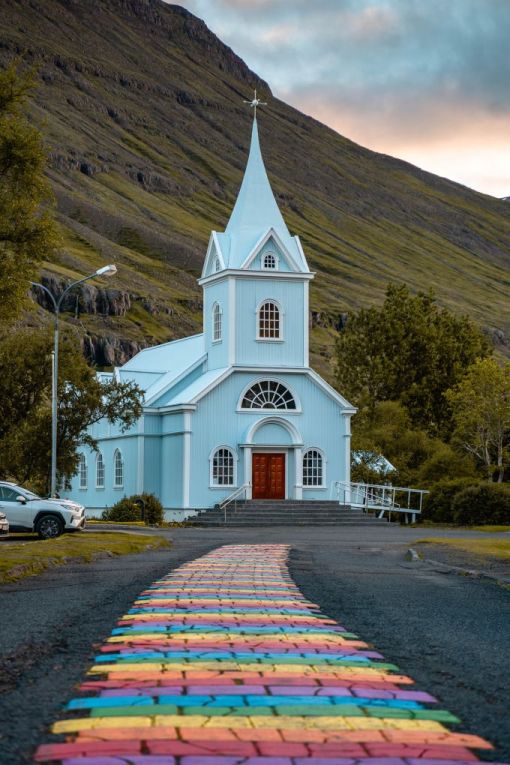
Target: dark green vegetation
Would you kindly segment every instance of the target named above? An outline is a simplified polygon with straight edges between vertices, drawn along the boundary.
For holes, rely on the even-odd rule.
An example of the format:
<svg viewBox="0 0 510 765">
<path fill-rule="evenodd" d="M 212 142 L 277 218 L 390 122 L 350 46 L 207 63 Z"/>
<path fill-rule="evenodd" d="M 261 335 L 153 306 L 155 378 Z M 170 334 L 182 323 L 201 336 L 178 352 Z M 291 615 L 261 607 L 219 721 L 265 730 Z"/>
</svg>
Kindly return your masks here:
<svg viewBox="0 0 510 765">
<path fill-rule="evenodd" d="M 26 102 L 33 86 L 32 75 L 19 73 L 12 64 L 0 74 L 0 416 L 0 477 L 14 479 L 40 492 L 48 491 L 50 461 L 52 361 L 53 339 L 47 328 L 27 329 L 16 322 L 26 302 L 27 284 L 40 260 L 53 255 L 59 240 L 51 203 L 51 191 L 44 175 L 45 161 L 42 137 L 27 121 Z M 103 386 L 86 362 L 79 346 L 79 333 L 69 328 L 61 340 L 58 376 L 58 450 L 57 469 L 62 485 L 77 469 L 77 447 L 84 442 L 94 447 L 95 442 L 84 430 L 105 416 L 110 423 L 118 422 L 123 430 L 128 428 L 141 414 L 140 392 L 136 385 L 111 381 Z"/>
<path fill-rule="evenodd" d="M 53 345 L 53 337 L 44 330 L 11 329 L 5 337 L 2 332 L 9 329 L 0 325 L 0 462 L 0 477 L 13 479 L 42 493 L 48 491 L 51 456 L 51 352 Z M 96 441 L 84 430 L 104 418 L 126 430 L 141 414 L 140 390 L 133 383 L 118 383 L 113 380 L 105 384 L 100 382 L 78 349 L 75 336 L 69 331 L 68 337 L 61 338 L 58 395 L 58 455 L 57 466 L 60 479 L 63 484 L 77 471 L 77 448 L 84 443 L 94 447 Z"/>
<path fill-rule="evenodd" d="M 336 383 L 360 409 L 353 423 L 353 447 L 357 456 L 352 472 L 354 480 L 426 488 L 432 490 L 425 503 L 423 518 L 439 522 L 450 522 L 470 525 L 504 523 L 510 518 L 510 488 L 503 484 L 510 461 L 510 364 L 501 365 L 490 355 L 487 343 L 480 331 L 469 318 L 456 316 L 446 308 L 439 309 L 431 293 L 411 295 L 405 286 L 389 285 L 382 308 L 362 309 L 353 315 L 338 338 L 336 348 Z M 397 470 L 380 469 L 377 460 L 383 454 Z"/>
<path fill-rule="evenodd" d="M 162 504 L 154 494 L 148 493 L 141 494 L 123 498 L 110 508 L 102 512 L 102 520 L 113 522 L 135 522 L 143 520 L 148 525 L 162 525 L 164 512 Z"/>
<path fill-rule="evenodd" d="M 431 435 L 450 436 L 452 428 L 452 412 L 444 392 L 461 381 L 467 370 L 477 359 L 489 355 L 489 345 L 476 325 L 467 317 L 457 316 L 445 308 L 439 309 L 432 293 L 420 293 L 413 297 L 406 286 L 389 284 L 382 308 L 362 309 L 351 317 L 345 329 L 338 337 L 336 351 L 336 384 L 338 389 L 371 417 L 377 404 L 384 401 L 400 401 L 407 411 L 413 426 L 426 429 Z"/>
<path fill-rule="evenodd" d="M 225 227 L 245 166 L 251 116 L 243 101 L 255 86 L 269 105 L 260 116 L 261 143 L 272 184 L 291 231 L 300 235 L 316 279 L 312 288 L 312 362 L 319 371 L 331 378 L 329 363 L 334 333 L 346 311 L 381 302 L 387 282 L 405 281 L 412 290 L 434 288 L 441 304 L 470 315 L 503 343 L 510 329 L 507 310 L 510 293 L 510 206 L 386 156 L 367 151 L 272 97 L 269 88 L 199 21 L 181 8 L 153 0 L 1 0 L 0 56 L 6 62 L 17 54 L 38 71 L 39 87 L 34 97 L 32 119 L 44 128 L 50 155 L 50 177 L 55 193 L 65 246 L 56 261 L 44 263 L 44 275 L 59 280 L 75 277 L 113 259 L 119 267 L 119 276 L 107 291 L 88 288 L 69 307 L 68 320 L 79 326 L 88 358 L 102 365 L 122 362 L 141 345 L 187 335 L 201 328 L 201 296 L 195 281 L 202 265 L 209 231 Z"/>
<path fill-rule="evenodd" d="M 27 292 L 28 279 L 32 277 L 35 264 L 52 256 L 58 241 L 57 229 L 50 213 L 47 208 L 51 198 L 50 186 L 44 175 L 46 157 L 41 136 L 38 130 L 30 126 L 24 107 L 34 81 L 30 71 L 19 77 L 13 64 L 0 72 L 0 307 L 0 322 L 15 319 L 18 315 Z"/>
</svg>

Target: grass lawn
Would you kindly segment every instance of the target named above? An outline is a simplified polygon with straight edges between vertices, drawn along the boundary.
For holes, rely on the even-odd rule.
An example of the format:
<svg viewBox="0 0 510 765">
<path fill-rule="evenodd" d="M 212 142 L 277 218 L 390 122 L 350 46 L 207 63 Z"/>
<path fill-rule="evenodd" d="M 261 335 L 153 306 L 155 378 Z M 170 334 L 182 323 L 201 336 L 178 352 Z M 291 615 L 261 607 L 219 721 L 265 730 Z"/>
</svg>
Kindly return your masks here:
<svg viewBox="0 0 510 765">
<path fill-rule="evenodd" d="M 495 558 L 506 561 L 510 561 L 510 539 L 458 539 L 439 537 L 432 537 L 417 541 L 415 545 L 431 544 L 447 546 L 461 552 L 467 553 L 484 558 Z"/>
<path fill-rule="evenodd" d="M 100 554 L 119 555 L 142 552 L 146 550 L 170 546 L 170 542 L 157 536 L 134 534 L 125 534 L 102 532 L 101 533 L 73 534 L 65 534 L 55 539 L 18 542 L 0 543 L 0 583 L 13 582 L 28 576 L 38 574 L 51 567 L 62 565 L 68 562 L 89 562 Z"/>
</svg>

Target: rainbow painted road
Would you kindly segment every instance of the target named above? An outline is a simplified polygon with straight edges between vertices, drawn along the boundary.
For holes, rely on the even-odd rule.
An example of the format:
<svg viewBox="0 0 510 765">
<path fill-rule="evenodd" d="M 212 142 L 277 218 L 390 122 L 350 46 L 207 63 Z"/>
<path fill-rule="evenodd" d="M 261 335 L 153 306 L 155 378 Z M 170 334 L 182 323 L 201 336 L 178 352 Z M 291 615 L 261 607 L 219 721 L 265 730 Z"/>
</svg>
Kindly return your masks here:
<svg viewBox="0 0 510 765">
<path fill-rule="evenodd" d="M 445 765 L 478 762 L 473 750 L 491 750 L 491 745 L 477 736 L 449 730 L 448 725 L 460 722 L 451 713 L 437 708 L 436 700 L 427 693 L 413 689 L 413 681 L 354 635 L 319 612 L 316 605 L 305 600 L 287 572 L 288 547 L 283 545 L 227 545 L 180 567 L 142 593 L 102 647 L 81 688 L 82 694 L 67 705 L 64 719 L 54 724 L 53 733 L 63 735 L 62 741 L 41 745 L 35 755 L 36 762 L 62 762 L 68 765 Z"/>
</svg>

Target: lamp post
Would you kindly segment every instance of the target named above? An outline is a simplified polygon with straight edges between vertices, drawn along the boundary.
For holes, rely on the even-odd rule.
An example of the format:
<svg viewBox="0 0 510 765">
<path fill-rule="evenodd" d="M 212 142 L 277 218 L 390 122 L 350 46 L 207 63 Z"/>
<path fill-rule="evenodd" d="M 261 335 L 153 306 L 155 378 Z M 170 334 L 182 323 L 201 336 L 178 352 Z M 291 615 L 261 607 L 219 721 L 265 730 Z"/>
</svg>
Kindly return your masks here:
<svg viewBox="0 0 510 765">
<path fill-rule="evenodd" d="M 113 276 L 117 271 L 116 265 L 112 264 L 99 268 L 95 272 L 68 285 L 57 301 L 53 295 L 47 287 L 39 283 L 29 282 L 33 286 L 41 289 L 50 297 L 53 307 L 55 316 L 54 321 L 54 349 L 52 353 L 52 429 L 51 452 L 51 473 L 50 496 L 54 497 L 56 493 L 57 483 L 57 429 L 58 385 L 59 343 L 59 318 L 61 306 L 66 295 L 75 287 L 93 278 L 101 276 Z"/>
</svg>

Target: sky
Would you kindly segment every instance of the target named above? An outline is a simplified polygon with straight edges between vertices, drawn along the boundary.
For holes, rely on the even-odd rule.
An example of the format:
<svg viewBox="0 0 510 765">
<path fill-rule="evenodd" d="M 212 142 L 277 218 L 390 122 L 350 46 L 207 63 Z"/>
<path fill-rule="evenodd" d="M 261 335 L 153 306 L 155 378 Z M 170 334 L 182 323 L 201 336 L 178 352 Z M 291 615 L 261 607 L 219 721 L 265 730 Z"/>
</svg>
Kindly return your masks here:
<svg viewBox="0 0 510 765">
<path fill-rule="evenodd" d="M 178 0 L 180 4 L 198 16 L 259 75 L 268 82 L 274 95 L 335 129 L 343 135 L 369 148 L 408 160 L 418 166 L 496 197 L 510 196 L 510 0 Z"/>
</svg>

